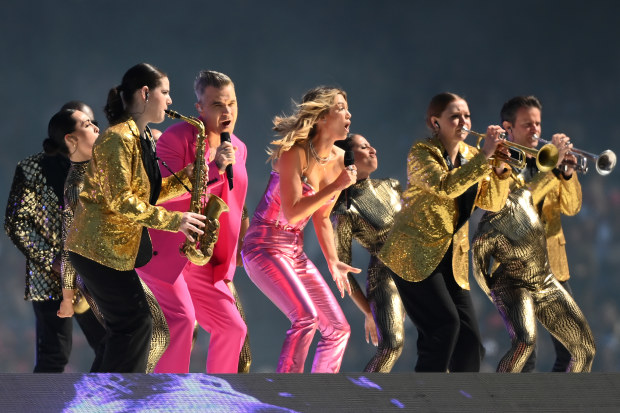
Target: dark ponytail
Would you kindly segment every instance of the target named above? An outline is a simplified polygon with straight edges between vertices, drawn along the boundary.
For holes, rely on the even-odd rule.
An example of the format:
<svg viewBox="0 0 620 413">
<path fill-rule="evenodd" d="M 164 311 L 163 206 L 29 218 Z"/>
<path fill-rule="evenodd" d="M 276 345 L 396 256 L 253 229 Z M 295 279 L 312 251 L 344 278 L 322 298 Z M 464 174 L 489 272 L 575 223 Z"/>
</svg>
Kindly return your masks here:
<svg viewBox="0 0 620 413">
<path fill-rule="evenodd" d="M 122 82 L 119 86 L 110 89 L 104 110 L 110 126 L 127 120 L 130 116 L 128 109 L 133 105 L 134 101 L 135 91 L 140 89 L 144 86 L 154 89 L 160 85 L 161 79 L 167 76 L 166 74 L 154 66 L 147 63 L 141 63 L 134 66 L 127 71 L 123 77 Z"/>
<path fill-rule="evenodd" d="M 75 111 L 74 109 L 62 109 L 51 118 L 48 124 L 48 137 L 43 142 L 43 148 L 46 154 L 51 155 L 62 154 L 68 157 L 69 153 L 69 150 L 64 139 L 66 135 L 75 131 L 76 121 L 72 116 Z"/>
<path fill-rule="evenodd" d="M 104 111 L 110 125 L 122 122 L 129 117 L 126 115 L 120 90 L 121 86 L 120 85 L 111 89 L 108 94 L 107 102 L 104 108 Z"/>
</svg>

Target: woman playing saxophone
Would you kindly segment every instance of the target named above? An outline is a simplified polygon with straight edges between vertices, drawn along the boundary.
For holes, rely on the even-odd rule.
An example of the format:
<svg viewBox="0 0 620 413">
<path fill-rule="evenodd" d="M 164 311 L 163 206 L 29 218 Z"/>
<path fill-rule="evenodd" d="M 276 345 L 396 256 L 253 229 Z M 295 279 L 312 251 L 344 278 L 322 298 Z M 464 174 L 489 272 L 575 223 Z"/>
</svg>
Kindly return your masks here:
<svg viewBox="0 0 620 413">
<path fill-rule="evenodd" d="M 68 231 L 65 247 L 70 252 L 69 258 L 93 297 L 105 320 L 107 332 L 103 357 L 99 368 L 100 372 L 142 372 L 146 370 L 153 323 L 146 297 L 135 268 L 145 265 L 151 259 L 152 249 L 147 227 L 175 232 L 180 231 L 192 240 L 192 233 L 203 234 L 204 216 L 191 212 L 172 212 L 154 205 L 159 200 L 164 200 L 181 194 L 186 189 L 173 177 L 162 180 L 155 157 L 154 146 L 147 125 L 151 122 L 159 123 L 165 119 L 164 110 L 171 104 L 169 80 L 163 72 L 149 64 L 141 63 L 128 70 L 120 85 L 110 90 L 105 111 L 111 126 L 98 138 L 93 147 L 92 158 L 85 173 L 84 184 L 71 226 Z M 191 165 L 179 174 L 186 186 L 191 185 L 188 173 L 194 169 Z"/>
</svg>

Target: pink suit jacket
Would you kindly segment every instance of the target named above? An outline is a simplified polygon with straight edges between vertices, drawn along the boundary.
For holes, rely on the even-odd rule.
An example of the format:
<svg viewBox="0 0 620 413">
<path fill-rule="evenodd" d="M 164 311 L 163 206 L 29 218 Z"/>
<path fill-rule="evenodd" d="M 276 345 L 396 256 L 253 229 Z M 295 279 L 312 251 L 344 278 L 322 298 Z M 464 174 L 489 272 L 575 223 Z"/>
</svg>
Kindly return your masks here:
<svg viewBox="0 0 620 413">
<path fill-rule="evenodd" d="M 231 135 L 231 144 L 238 148 L 236 152 L 236 162 L 233 166 L 233 190 L 229 189 L 225 173 L 220 175 L 214 162 L 209 163 L 209 181 L 215 181 L 208 186 L 210 193 L 217 195 L 225 201 L 230 210 L 220 216 L 220 231 L 218 240 L 214 248 L 214 254 L 208 265 L 213 266 L 214 286 L 230 295 L 228 288 L 220 281 L 233 279 L 236 266 L 237 245 L 243 207 L 244 206 L 248 183 L 246 167 L 247 151 L 245 144 L 234 135 Z M 153 258 L 148 264 L 139 269 L 149 275 L 171 284 L 175 282 L 188 261 L 185 256 L 179 252 L 179 248 L 185 240 L 183 233 L 173 233 L 149 229 L 153 247 Z M 172 171 L 179 171 L 195 160 L 197 128 L 185 122 L 172 125 L 161 136 L 157 142 L 157 155 L 160 159 L 161 176 L 167 176 L 171 173 L 162 164 L 163 160 Z M 189 211 L 191 194 L 187 193 L 178 197 L 160 204 L 169 210 Z M 205 156 L 208 160 L 209 147 L 207 142 Z"/>
</svg>

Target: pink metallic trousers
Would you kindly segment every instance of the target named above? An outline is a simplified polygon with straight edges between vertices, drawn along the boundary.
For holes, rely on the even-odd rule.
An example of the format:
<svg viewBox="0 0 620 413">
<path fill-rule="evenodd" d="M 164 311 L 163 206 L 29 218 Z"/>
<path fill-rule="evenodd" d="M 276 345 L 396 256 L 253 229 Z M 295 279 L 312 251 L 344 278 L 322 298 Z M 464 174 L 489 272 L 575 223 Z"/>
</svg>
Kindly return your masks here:
<svg viewBox="0 0 620 413">
<path fill-rule="evenodd" d="M 303 250 L 303 231 L 286 231 L 269 224 L 257 224 L 254 221 L 245 237 L 242 255 L 246 271 L 253 282 L 291 321 L 291 327 L 287 332 L 278 363 L 277 372 L 290 373 L 301 373 L 316 329 L 320 332 L 321 338 L 318 344 L 312 367 L 312 373 L 338 373 L 350 333 L 350 327 L 342 311 L 336 298 L 314 264 L 309 260 Z"/>
</svg>

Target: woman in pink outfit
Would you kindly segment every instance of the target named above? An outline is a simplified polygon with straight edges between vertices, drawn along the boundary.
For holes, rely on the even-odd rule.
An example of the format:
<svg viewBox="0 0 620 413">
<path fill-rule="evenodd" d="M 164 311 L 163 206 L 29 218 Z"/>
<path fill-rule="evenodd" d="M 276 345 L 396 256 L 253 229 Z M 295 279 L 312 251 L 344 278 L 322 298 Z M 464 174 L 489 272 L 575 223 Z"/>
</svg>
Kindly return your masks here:
<svg viewBox="0 0 620 413">
<path fill-rule="evenodd" d="M 351 121 L 345 92 L 336 88 L 318 87 L 306 93 L 293 116 L 274 119 L 274 129 L 282 139 L 272 142 L 274 147 L 270 152 L 273 169 L 264 195 L 256 210 L 244 240 L 242 255 L 245 268 L 252 281 L 293 323 L 286 336 L 276 372 L 303 372 L 305 362 L 316 328 L 321 334 L 311 372 L 338 373 L 350 332 L 350 328 L 337 300 L 318 270 L 303 251 L 303 228 L 312 217 L 318 240 L 333 278 L 343 298 L 346 289 L 351 294 L 346 273 L 362 271 L 339 261 L 334 243 L 331 223 L 329 217 L 335 200 L 341 191 L 355 182 L 356 166 L 344 167 L 344 151 L 334 145 L 334 141 L 346 139 Z"/>
<path fill-rule="evenodd" d="M 170 329 L 170 344 L 154 371 L 158 373 L 188 373 L 195 321 L 211 334 L 206 366 L 206 373 L 237 373 L 240 353 L 246 337 L 247 327 L 235 304 L 232 281 L 236 267 L 238 243 L 248 182 L 245 164 L 247 156 L 246 145 L 232 133 L 237 119 L 237 101 L 233 82 L 227 75 L 217 72 L 204 70 L 199 73 L 194 86 L 197 98 L 196 108 L 205 127 L 207 145 L 205 153 L 205 160 L 209 168 L 209 192 L 222 198 L 230 209 L 219 217 L 220 231 L 211 260 L 204 267 L 193 264 L 178 252 L 184 238 L 160 231 L 150 231 L 153 247 L 153 258 L 148 265 L 140 269 L 140 276 L 152 290 L 164 313 Z M 197 129 L 188 123 L 182 122 L 171 126 L 162 134 L 157 143 L 157 154 L 163 167 L 162 175 L 169 175 L 168 167 L 174 171 L 179 170 L 183 164 L 193 163 L 195 159 Z M 188 210 L 190 201 L 190 193 L 161 204 L 169 210 Z M 229 188 L 225 171 L 229 164 L 233 169 L 233 189 Z M 222 132 L 230 133 L 231 142 L 221 141 Z"/>
</svg>

